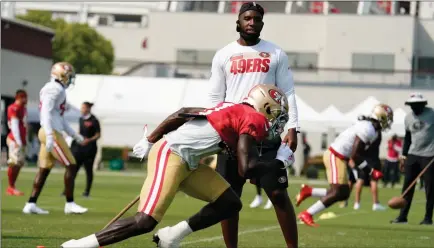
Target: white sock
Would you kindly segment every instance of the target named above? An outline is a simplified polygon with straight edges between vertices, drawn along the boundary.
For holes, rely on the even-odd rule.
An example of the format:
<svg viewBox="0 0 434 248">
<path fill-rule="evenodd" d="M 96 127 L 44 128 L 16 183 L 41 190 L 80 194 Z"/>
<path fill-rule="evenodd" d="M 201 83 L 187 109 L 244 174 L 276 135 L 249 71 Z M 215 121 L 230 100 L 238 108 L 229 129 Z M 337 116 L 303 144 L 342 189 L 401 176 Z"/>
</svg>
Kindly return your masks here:
<svg viewBox="0 0 434 248">
<path fill-rule="evenodd" d="M 312 191 L 312 196 L 317 197 L 321 197 L 326 196 L 327 192 L 327 189 L 325 188 L 313 188 Z"/>
<path fill-rule="evenodd" d="M 77 241 L 78 245 L 80 245 L 80 247 L 87 248 L 98 248 L 100 246 L 95 234 L 93 234 L 86 237 L 82 238 L 78 240 Z"/>
<path fill-rule="evenodd" d="M 185 221 L 183 221 L 179 223 L 172 227 L 171 226 L 171 231 L 172 229 L 174 235 L 178 238 L 182 239 L 192 233 L 193 231 L 190 227 L 188 223 Z"/>
<path fill-rule="evenodd" d="M 325 206 L 319 199 L 317 202 L 312 205 L 312 206 L 307 209 L 307 212 L 312 215 L 314 215 L 319 212 L 327 208 Z"/>
</svg>

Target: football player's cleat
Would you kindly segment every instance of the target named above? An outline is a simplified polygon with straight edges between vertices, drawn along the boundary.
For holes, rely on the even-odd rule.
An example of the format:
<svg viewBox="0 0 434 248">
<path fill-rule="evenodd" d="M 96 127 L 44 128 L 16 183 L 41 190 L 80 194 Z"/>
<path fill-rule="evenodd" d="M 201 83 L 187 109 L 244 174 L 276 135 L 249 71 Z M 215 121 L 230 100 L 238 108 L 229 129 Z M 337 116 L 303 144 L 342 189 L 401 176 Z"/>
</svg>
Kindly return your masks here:
<svg viewBox="0 0 434 248">
<path fill-rule="evenodd" d="M 82 214 L 87 212 L 89 210 L 86 208 L 82 207 L 74 202 L 68 202 L 70 203 L 65 203 L 65 207 L 64 210 L 65 214 Z"/>
<path fill-rule="evenodd" d="M 302 211 L 304 212 L 301 212 L 298 216 L 299 219 L 305 224 L 312 227 L 318 227 L 319 225 L 314 222 L 313 217 L 313 216 L 306 211 Z"/>
<path fill-rule="evenodd" d="M 387 210 L 385 209 L 387 208 L 382 205 L 378 203 L 374 204 L 373 203 L 372 210 L 375 211 L 382 211 Z"/>
<path fill-rule="evenodd" d="M 164 227 L 166 228 L 159 229 L 156 234 L 153 235 L 153 242 L 156 243 L 158 248 L 179 248 L 181 240 L 178 239 L 172 236 L 171 227 Z"/>
<path fill-rule="evenodd" d="M 37 206 L 35 203 L 26 203 L 26 204 L 22 211 L 23 211 L 24 214 L 49 214 L 49 211 L 44 210 L 38 207 Z"/>
<path fill-rule="evenodd" d="M 270 199 L 269 198 L 265 206 L 264 205 L 264 209 L 266 209 L 267 210 L 272 208 L 273 206 L 273 205 Z"/>
<path fill-rule="evenodd" d="M 24 193 L 16 189 L 17 188 L 8 187 L 6 193 L 7 195 L 14 196 L 23 196 L 24 194 Z"/>
<path fill-rule="evenodd" d="M 312 195 L 312 188 L 310 186 L 303 184 L 301 185 L 301 189 L 299 193 L 296 197 L 296 205 L 297 207 L 306 199 Z"/>
<path fill-rule="evenodd" d="M 262 196 L 260 195 L 256 195 L 253 201 L 251 202 L 250 207 L 251 208 L 255 208 L 259 207 L 262 203 Z"/>
</svg>

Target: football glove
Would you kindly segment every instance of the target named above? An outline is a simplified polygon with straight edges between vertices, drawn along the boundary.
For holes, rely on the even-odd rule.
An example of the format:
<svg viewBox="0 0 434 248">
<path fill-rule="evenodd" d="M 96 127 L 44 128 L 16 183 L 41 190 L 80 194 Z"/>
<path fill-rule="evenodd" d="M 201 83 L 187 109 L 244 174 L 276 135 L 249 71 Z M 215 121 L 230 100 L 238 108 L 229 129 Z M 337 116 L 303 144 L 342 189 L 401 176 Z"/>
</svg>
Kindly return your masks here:
<svg viewBox="0 0 434 248">
<path fill-rule="evenodd" d="M 276 159 L 277 159 L 283 162 L 284 166 L 285 169 L 289 168 L 295 161 L 294 155 L 292 150 L 290 148 L 286 143 L 282 143 L 279 148 L 277 152 Z"/>
<path fill-rule="evenodd" d="M 144 126 L 144 131 L 142 139 L 133 147 L 133 155 L 138 158 L 142 158 L 140 159 L 142 160 L 147 157 L 152 147 L 153 143 L 150 143 L 147 138 L 147 125 Z"/>
<path fill-rule="evenodd" d="M 73 139 L 77 141 L 78 143 L 82 143 L 84 141 L 84 137 L 83 136 L 79 134 L 75 134 L 73 137 Z"/>
<path fill-rule="evenodd" d="M 50 135 L 46 135 L 46 140 L 45 145 L 47 152 L 51 152 L 53 148 L 54 144 L 54 138 L 53 134 L 48 134 Z"/>
<path fill-rule="evenodd" d="M 372 179 L 374 180 L 378 180 L 382 178 L 383 177 L 383 173 L 381 171 L 374 169 L 373 168 L 370 174 Z"/>
<path fill-rule="evenodd" d="M 135 157 L 143 159 L 147 157 L 151 148 L 152 148 L 153 143 L 150 143 L 146 137 L 143 137 L 133 148 L 133 153 Z"/>
</svg>

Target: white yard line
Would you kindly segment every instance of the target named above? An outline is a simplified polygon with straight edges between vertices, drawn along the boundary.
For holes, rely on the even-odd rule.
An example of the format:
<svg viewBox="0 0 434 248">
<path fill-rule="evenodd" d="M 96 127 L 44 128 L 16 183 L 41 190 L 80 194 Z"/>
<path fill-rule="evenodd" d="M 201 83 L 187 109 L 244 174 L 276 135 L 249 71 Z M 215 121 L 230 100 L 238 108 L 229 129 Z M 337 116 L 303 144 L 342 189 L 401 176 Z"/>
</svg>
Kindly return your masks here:
<svg viewBox="0 0 434 248">
<path fill-rule="evenodd" d="M 244 231 L 238 233 L 238 237 L 239 236 L 252 233 L 265 232 L 276 229 L 280 228 L 279 224 L 274 226 L 271 226 L 257 229 L 253 229 Z M 222 240 L 223 236 L 219 235 L 221 236 L 217 236 L 190 241 L 181 243 L 182 245 L 186 245 L 200 243 L 211 242 L 217 240 Z M 338 215 L 334 218 L 333 219 L 340 217 L 351 215 L 364 214 L 369 212 L 363 211 L 353 211 L 351 212 L 345 213 Z M 316 222 L 323 221 L 325 220 L 316 220 Z M 300 222 L 296 224 L 301 224 Z"/>
</svg>

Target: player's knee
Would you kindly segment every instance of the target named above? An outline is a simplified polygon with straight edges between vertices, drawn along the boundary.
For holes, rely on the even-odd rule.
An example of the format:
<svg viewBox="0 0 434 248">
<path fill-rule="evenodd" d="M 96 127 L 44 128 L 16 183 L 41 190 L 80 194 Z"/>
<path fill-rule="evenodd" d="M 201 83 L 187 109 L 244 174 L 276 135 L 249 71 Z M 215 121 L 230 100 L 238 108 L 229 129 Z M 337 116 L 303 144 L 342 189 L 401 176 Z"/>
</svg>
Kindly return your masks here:
<svg viewBox="0 0 434 248">
<path fill-rule="evenodd" d="M 239 212 L 242 208 L 242 203 L 239 197 L 232 189 L 228 188 L 219 198 L 217 201 L 218 201 L 219 206 L 226 209 L 226 211 L 233 213 L 235 213 Z"/>
<path fill-rule="evenodd" d="M 267 194 L 269 197 L 269 198 L 273 204 L 273 205 L 280 206 L 286 204 L 287 194 L 286 190 L 276 189 L 278 190 L 274 190 Z"/>
<path fill-rule="evenodd" d="M 135 228 L 137 232 L 137 235 L 148 233 L 152 231 L 156 226 L 158 223 L 155 219 L 145 213 L 139 212 L 135 214 Z"/>
<path fill-rule="evenodd" d="M 243 206 L 241 201 L 240 198 L 236 197 L 237 198 L 232 199 L 230 203 L 231 207 L 231 209 L 234 211 L 232 212 L 237 212 L 241 211 L 241 210 Z"/>
<path fill-rule="evenodd" d="M 343 201 L 348 199 L 350 195 L 350 189 L 348 185 L 342 185 L 340 186 L 335 191 L 335 197 L 337 201 Z"/>
</svg>

